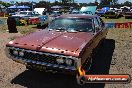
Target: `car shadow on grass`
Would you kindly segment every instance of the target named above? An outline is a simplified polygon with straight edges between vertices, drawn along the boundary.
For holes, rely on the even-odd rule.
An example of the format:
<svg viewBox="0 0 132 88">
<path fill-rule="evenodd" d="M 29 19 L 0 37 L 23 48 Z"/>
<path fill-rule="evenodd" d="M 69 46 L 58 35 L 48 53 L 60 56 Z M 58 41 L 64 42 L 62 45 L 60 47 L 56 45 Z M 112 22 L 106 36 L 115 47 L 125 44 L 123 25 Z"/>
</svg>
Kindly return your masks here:
<svg viewBox="0 0 132 88">
<path fill-rule="evenodd" d="M 25 70 L 25 71 L 20 74 L 13 79 L 12 79 L 11 83 L 14 84 L 18 84 L 22 86 L 24 86 L 28 88 L 104 88 L 105 84 L 101 83 L 103 84 L 95 83 L 97 84 L 88 84 L 81 86 L 76 83 L 76 79 L 75 76 L 62 74 L 58 73 L 54 73 L 56 74 L 42 72 L 34 71 Z M 101 45 L 98 51 L 93 57 L 93 62 L 92 69 L 90 73 L 91 74 L 109 74 L 110 65 L 111 63 L 112 57 L 115 47 L 115 41 L 111 39 L 107 39 L 106 38 L 105 43 L 101 44 Z"/>
</svg>

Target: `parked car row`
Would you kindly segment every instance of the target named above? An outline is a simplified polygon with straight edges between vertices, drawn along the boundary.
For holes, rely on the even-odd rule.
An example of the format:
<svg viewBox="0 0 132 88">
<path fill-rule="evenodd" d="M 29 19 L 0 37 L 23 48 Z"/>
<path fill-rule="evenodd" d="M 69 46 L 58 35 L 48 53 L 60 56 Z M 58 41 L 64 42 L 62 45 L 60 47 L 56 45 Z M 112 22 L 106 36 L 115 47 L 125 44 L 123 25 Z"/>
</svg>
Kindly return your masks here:
<svg viewBox="0 0 132 88">
<path fill-rule="evenodd" d="M 105 7 L 101 9 L 97 9 L 96 14 L 100 16 L 104 16 L 106 18 L 117 18 L 125 16 L 123 17 L 127 18 L 131 18 L 132 16 L 131 12 L 132 14 L 132 9 L 125 9 L 127 8 L 122 9 L 118 9 L 106 7 Z"/>
<path fill-rule="evenodd" d="M 37 27 L 43 26 L 47 24 L 48 24 L 48 22 L 54 19 L 63 14 L 62 11 L 56 10 L 57 11 L 53 11 L 49 14 L 51 15 L 44 14 L 46 15 L 40 15 L 38 12 L 34 11 L 20 11 L 15 13 L 17 14 L 13 15 L 11 16 L 14 17 L 16 20 L 17 25 L 22 25 L 33 24 L 37 25 Z M 90 12 L 92 11 L 88 11 L 86 10 L 91 8 L 89 7 L 83 7 L 79 10 L 78 9 L 74 9 L 69 13 L 72 14 L 88 14 L 86 15 L 91 14 L 95 14 L 95 13 L 100 16 L 104 16 L 106 18 L 119 18 L 123 16 L 126 18 L 132 18 L 132 10 L 126 10 L 128 11 L 123 13 L 122 10 L 123 9 L 118 9 L 114 10 L 116 9 L 111 9 L 107 7 L 105 7 L 99 10 L 96 10 L 96 12 L 94 11 L 96 13 Z M 97 7 L 95 6 L 94 6 L 95 8 Z"/>
<path fill-rule="evenodd" d="M 23 25 L 32 24 L 36 24 L 38 26 L 42 26 L 46 24 L 47 24 L 49 19 L 47 15 L 40 15 L 38 12 L 34 11 L 19 11 L 21 12 L 17 12 L 17 14 L 10 16 L 16 20 L 16 24 L 19 25 Z"/>
<path fill-rule="evenodd" d="M 132 9 L 130 10 L 128 10 L 124 15 L 125 18 L 132 18 Z"/>
<path fill-rule="evenodd" d="M 105 18 L 118 18 L 122 17 L 122 14 L 117 12 L 111 11 L 112 10 L 105 12 L 104 15 Z"/>
<path fill-rule="evenodd" d="M 128 10 L 122 9 L 112 9 L 108 7 L 104 7 L 101 9 L 97 9 L 95 12 L 97 15 L 102 17 L 109 18 L 119 18 L 124 16 L 126 18 L 131 18 L 132 16 L 131 12 L 132 14 L 132 10 L 130 9 L 131 10 L 126 9 Z M 89 8 L 85 7 L 83 7 L 79 10 L 78 9 L 74 9 L 69 13 L 72 14 L 92 14 L 92 13 L 88 11 L 83 11 L 91 8 L 87 7 Z"/>
</svg>

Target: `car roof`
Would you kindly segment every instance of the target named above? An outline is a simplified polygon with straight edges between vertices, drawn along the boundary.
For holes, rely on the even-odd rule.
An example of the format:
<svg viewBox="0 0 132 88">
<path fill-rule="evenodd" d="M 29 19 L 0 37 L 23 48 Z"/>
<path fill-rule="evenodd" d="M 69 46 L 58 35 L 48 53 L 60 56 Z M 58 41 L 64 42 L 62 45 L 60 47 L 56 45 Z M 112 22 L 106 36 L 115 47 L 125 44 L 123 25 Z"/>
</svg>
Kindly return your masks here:
<svg viewBox="0 0 132 88">
<path fill-rule="evenodd" d="M 61 18 L 92 18 L 99 17 L 97 15 L 93 15 L 83 14 L 69 14 L 67 15 L 62 15 L 58 17 Z"/>
</svg>

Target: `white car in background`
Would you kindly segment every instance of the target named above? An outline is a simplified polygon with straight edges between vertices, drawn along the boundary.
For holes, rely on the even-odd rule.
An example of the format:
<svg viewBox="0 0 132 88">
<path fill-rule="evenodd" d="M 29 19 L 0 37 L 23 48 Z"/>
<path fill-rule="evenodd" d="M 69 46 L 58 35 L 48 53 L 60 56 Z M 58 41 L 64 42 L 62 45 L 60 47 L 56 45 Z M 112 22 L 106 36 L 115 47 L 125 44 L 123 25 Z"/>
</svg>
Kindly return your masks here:
<svg viewBox="0 0 132 88">
<path fill-rule="evenodd" d="M 17 14 L 11 16 L 16 17 L 21 17 L 26 18 L 38 16 L 40 15 L 38 12 L 34 11 L 19 11 L 21 12 L 17 12 Z"/>
</svg>

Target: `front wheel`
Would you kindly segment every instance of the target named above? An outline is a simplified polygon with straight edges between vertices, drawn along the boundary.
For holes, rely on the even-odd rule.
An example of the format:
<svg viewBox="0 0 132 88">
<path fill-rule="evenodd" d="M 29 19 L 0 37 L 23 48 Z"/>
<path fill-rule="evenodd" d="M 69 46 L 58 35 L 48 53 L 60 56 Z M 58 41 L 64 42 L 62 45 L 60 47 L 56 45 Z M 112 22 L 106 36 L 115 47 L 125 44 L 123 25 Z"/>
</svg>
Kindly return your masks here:
<svg viewBox="0 0 132 88">
<path fill-rule="evenodd" d="M 86 73 L 88 74 L 88 72 L 89 74 L 92 66 L 92 58 L 88 58 L 84 64 L 83 64 L 81 68 L 83 68 L 83 69 L 85 72 Z M 82 85 L 84 85 L 85 84 L 87 79 L 84 77 L 86 75 L 80 75 L 79 71 L 76 75 L 76 78 L 77 84 Z M 82 70 L 82 72 L 83 72 L 83 71 Z"/>
<path fill-rule="evenodd" d="M 86 73 L 88 74 L 92 72 L 91 71 L 93 60 L 93 54 L 94 56 L 93 52 L 90 57 L 86 59 L 85 63 L 83 63 L 81 67 L 85 72 Z"/>
<path fill-rule="evenodd" d="M 84 85 L 86 82 L 86 78 L 83 76 L 79 76 L 77 73 L 76 78 L 77 84 L 82 85 Z"/>
</svg>

